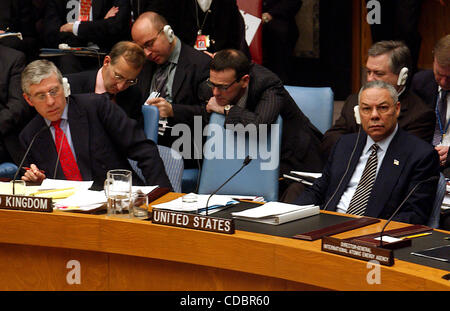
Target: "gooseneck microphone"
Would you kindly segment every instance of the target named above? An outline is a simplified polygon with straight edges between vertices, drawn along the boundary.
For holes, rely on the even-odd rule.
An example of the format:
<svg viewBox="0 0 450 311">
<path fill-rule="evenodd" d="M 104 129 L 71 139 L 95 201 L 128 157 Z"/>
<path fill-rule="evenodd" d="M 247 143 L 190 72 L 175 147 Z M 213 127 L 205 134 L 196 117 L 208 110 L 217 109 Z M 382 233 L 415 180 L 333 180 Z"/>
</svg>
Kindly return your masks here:
<svg viewBox="0 0 450 311">
<path fill-rule="evenodd" d="M 36 138 L 45 130 L 49 128 L 47 125 L 44 125 L 33 137 L 23 157 L 13 178 L 13 196 L 15 193 L 15 181 L 17 177 L 19 172 L 22 167 L 27 156 L 31 149 L 32 145 L 33 145 Z"/>
<path fill-rule="evenodd" d="M 402 201 L 394 212 L 384 225 L 380 233 L 380 247 L 382 247 L 382 237 L 386 227 L 398 213 L 403 205 L 416 190 L 418 187 L 424 183 L 432 181 L 436 179 L 439 179 L 439 176 L 432 176 L 427 179 L 420 181 L 412 188 L 403 201 Z"/>
<path fill-rule="evenodd" d="M 205 209 L 206 213 L 206 216 L 208 216 L 208 209 L 209 209 L 208 205 L 210 198 L 214 195 L 225 185 L 233 178 L 246 166 L 250 163 L 252 159 L 251 160 L 250 156 L 247 156 L 244 160 L 242 166 L 230 177 L 219 187 L 209 196 L 207 201 Z"/>
</svg>

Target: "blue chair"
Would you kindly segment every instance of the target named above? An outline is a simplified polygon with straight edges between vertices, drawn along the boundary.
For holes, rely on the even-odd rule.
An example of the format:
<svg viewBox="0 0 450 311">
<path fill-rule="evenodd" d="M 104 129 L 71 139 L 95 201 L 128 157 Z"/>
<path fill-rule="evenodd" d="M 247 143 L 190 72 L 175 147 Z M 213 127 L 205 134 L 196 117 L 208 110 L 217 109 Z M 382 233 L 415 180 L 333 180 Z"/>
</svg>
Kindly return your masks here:
<svg viewBox="0 0 450 311">
<path fill-rule="evenodd" d="M 2 162 L 4 163 L 0 163 L 0 177 L 13 179 L 14 176 L 18 168 L 14 163 L 6 162 Z"/>
<path fill-rule="evenodd" d="M 437 228 L 439 227 L 441 208 L 442 204 L 446 191 L 446 185 L 445 176 L 441 173 L 440 172 L 440 177 L 438 183 L 436 195 L 433 205 L 430 217 L 427 224 L 426 225 L 432 228 Z"/>
<path fill-rule="evenodd" d="M 310 120 L 313 125 L 324 134 L 332 125 L 334 104 L 334 94 L 330 87 L 310 87 L 288 86 L 286 84 L 285 88 L 301 110 Z"/>
<path fill-rule="evenodd" d="M 158 141 L 158 129 L 159 115 L 159 111 L 157 107 L 148 105 L 142 105 L 142 108 L 141 108 L 143 116 L 144 122 L 144 130 L 147 138 L 155 142 L 156 144 Z"/>
<path fill-rule="evenodd" d="M 234 130 L 224 128 L 225 117 L 220 114 L 212 113 L 208 127 L 208 137 L 204 147 L 203 165 L 201 175 L 199 189 L 199 194 L 209 194 L 214 191 L 242 166 L 244 158 L 248 155 L 253 159 L 246 167 L 218 192 L 220 194 L 243 195 L 254 195 L 263 196 L 266 201 L 277 201 L 278 195 L 279 160 L 282 128 L 282 120 L 279 116 L 276 123 L 277 127 L 268 126 L 267 130 L 268 136 L 267 142 L 257 138 L 265 131 L 259 130 L 259 135 L 254 136 L 247 133 L 244 135 L 239 134 Z M 271 127 L 277 132 L 270 132 Z M 269 154 L 263 155 L 264 150 Z"/>
<path fill-rule="evenodd" d="M 174 191 L 180 193 L 182 190 L 182 179 L 184 167 L 183 157 L 176 151 L 174 149 L 164 146 L 158 145 L 159 153 L 163 161 L 166 172 L 172 185 Z"/>
</svg>

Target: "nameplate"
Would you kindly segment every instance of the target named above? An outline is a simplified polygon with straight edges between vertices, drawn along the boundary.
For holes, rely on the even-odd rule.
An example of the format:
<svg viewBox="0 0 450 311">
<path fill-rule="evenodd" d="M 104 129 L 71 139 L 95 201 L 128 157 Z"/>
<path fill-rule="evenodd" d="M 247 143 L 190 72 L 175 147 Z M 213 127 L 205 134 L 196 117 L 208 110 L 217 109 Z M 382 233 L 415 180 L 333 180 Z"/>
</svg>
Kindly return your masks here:
<svg viewBox="0 0 450 311">
<path fill-rule="evenodd" d="M 19 210 L 28 211 L 49 212 L 53 212 L 52 200 L 51 198 L 35 197 L 31 196 L 11 195 L 0 195 L 0 209 Z"/>
<path fill-rule="evenodd" d="M 176 211 L 166 210 L 154 208 L 152 212 L 152 222 L 158 224 L 180 227 L 213 232 L 220 233 L 230 234 L 234 234 L 235 229 L 234 220 L 232 219 L 220 218 L 216 217 L 185 213 Z"/>
<path fill-rule="evenodd" d="M 390 266 L 394 265 L 394 259 L 392 250 L 380 248 L 361 243 L 354 241 L 349 241 L 325 236 L 322 239 L 322 251 L 328 252 L 344 256 L 366 261 L 376 261 L 383 265 Z"/>
</svg>

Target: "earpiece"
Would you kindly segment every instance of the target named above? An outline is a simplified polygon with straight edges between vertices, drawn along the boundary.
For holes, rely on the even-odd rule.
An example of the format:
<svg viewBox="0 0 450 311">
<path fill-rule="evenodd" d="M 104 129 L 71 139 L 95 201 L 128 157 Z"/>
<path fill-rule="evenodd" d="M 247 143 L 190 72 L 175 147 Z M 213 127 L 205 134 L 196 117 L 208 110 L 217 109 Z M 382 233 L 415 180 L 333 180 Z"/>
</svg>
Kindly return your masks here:
<svg viewBox="0 0 450 311">
<path fill-rule="evenodd" d="M 354 106 L 354 113 L 355 119 L 357 124 L 361 124 L 361 121 L 359 109 L 359 105 L 355 105 L 357 106 Z"/>
<path fill-rule="evenodd" d="M 68 79 L 65 77 L 64 76 L 62 80 L 63 82 L 64 96 L 67 97 L 71 94 L 70 88 L 70 84 L 68 83 Z"/>
<path fill-rule="evenodd" d="M 408 73 L 409 71 L 407 67 L 403 67 L 400 72 L 398 78 L 397 85 L 400 86 L 404 86 L 406 84 L 408 77 Z"/>
<path fill-rule="evenodd" d="M 172 29 L 170 25 L 165 25 L 163 29 L 163 33 L 164 32 L 167 39 L 169 43 L 172 43 L 174 39 L 175 35 L 173 30 Z"/>
</svg>

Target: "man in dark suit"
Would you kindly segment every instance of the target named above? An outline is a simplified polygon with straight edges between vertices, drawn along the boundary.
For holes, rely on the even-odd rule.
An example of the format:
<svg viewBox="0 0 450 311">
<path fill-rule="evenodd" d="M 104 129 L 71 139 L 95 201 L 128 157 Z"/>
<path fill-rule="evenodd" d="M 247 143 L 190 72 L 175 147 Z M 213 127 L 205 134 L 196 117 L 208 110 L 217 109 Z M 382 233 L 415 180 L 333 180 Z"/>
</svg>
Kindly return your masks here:
<svg viewBox="0 0 450 311">
<path fill-rule="evenodd" d="M 366 63 L 367 77 L 367 82 L 378 80 L 386 82 L 392 85 L 398 91 L 401 104 L 401 110 L 398 119 L 399 126 L 404 130 L 430 142 L 433 135 L 433 127 L 435 120 L 434 112 L 430 108 L 425 105 L 423 101 L 408 88 L 408 77 L 410 69 L 411 59 L 408 47 L 401 42 L 393 41 L 381 41 L 374 44 L 368 51 L 368 58 Z M 357 94 L 352 94 L 347 99 L 342 109 L 340 117 L 336 121 L 334 125 L 325 133 L 321 144 L 321 148 L 325 155 L 328 156 L 333 146 L 342 134 L 354 133 L 358 131 L 358 127 L 354 115 L 354 108 L 358 103 Z"/>
<path fill-rule="evenodd" d="M 163 16 L 171 26 L 181 41 L 193 47 L 195 46 L 210 53 L 214 53 L 220 50 L 228 48 L 238 49 L 242 51 L 250 58 L 250 52 L 245 37 L 245 23 L 237 5 L 236 0 L 222 0 L 218 1 L 204 0 L 153 0 L 148 2 L 146 11 L 153 11 Z M 200 47 L 203 37 L 198 36 L 208 36 L 209 46 Z"/>
<path fill-rule="evenodd" d="M 129 117 L 139 121 L 142 119 L 141 107 L 142 103 L 141 93 L 136 84 L 138 75 L 142 68 L 146 58 L 143 49 L 134 43 L 127 41 L 122 41 L 114 45 L 109 55 L 105 56 L 102 67 L 98 70 L 75 73 L 66 75 L 70 84 L 72 94 L 91 93 L 101 94 L 105 93 L 126 112 Z"/>
<path fill-rule="evenodd" d="M 26 125 L 33 115 L 32 111 L 23 98 L 20 91 L 20 76 L 26 64 L 25 56 L 22 52 L 6 47 L 0 45 L 0 136 L 0 162 L 14 162 L 19 165 L 22 151 L 18 140 L 18 136 L 22 128 Z"/>
<path fill-rule="evenodd" d="M 115 43 L 129 38 L 130 24 L 130 5 L 129 0 L 89 0 L 85 1 L 57 0 L 49 0 L 47 4 L 44 22 L 44 35 L 46 47 L 53 48 L 57 48 L 59 44 L 65 43 L 72 47 L 84 47 L 95 44 L 104 52 L 108 52 Z M 81 71 L 93 68 L 98 68 L 101 64 L 96 58 L 82 57 L 75 57 L 71 55 L 61 57 L 58 61 L 58 66 L 64 74 Z M 86 9 L 80 3 L 87 3 Z"/>
<path fill-rule="evenodd" d="M 424 181 L 410 195 L 399 212 L 393 219 L 398 221 L 415 224 L 425 224 L 430 216 L 432 203 L 434 199 L 439 175 L 439 162 L 437 153 L 430 144 L 402 130 L 398 124 L 397 119 L 400 113 L 400 104 L 396 90 L 388 83 L 381 81 L 372 81 L 362 87 L 359 96 L 359 111 L 361 118 L 362 132 L 342 136 L 334 147 L 320 178 L 309 188 L 302 193 L 295 203 L 300 205 L 309 204 L 316 204 L 327 210 L 386 219 L 392 216 L 397 208 L 419 182 Z"/>
<path fill-rule="evenodd" d="M 282 82 L 275 74 L 263 67 L 256 64 L 251 64 L 246 56 L 240 51 L 230 49 L 217 52 L 213 59 L 210 68 L 209 86 L 212 88 L 213 96 L 209 101 L 206 107 L 207 112 L 213 112 L 225 114 L 225 123 L 234 125 L 241 124 L 245 127 L 249 124 L 254 124 L 257 128 L 262 124 L 274 124 L 280 114 L 283 122 L 280 158 L 280 174 L 288 173 L 292 170 L 309 171 L 322 171 L 323 161 L 319 148 L 320 140 L 322 135 L 302 112 L 284 88 Z"/>
<path fill-rule="evenodd" d="M 429 128 L 434 130 L 433 144 L 438 152 L 440 157 L 440 161 L 441 169 L 446 177 L 450 177 L 450 158 L 448 154 L 450 143 L 448 127 L 450 122 L 449 117 L 449 109 L 448 105 L 450 101 L 450 34 L 440 39 L 436 44 L 433 51 L 434 57 L 432 70 L 424 70 L 414 75 L 411 88 L 417 95 L 421 97 L 428 106 L 436 112 L 436 122 Z M 450 211 L 448 208 L 441 216 L 440 227 L 450 231 Z"/>
<path fill-rule="evenodd" d="M 94 180 L 94 187 L 102 187 L 108 170 L 121 168 L 132 170 L 126 158 L 137 161 L 148 185 L 156 185 L 172 188 L 167 176 L 156 145 L 145 137 L 143 130 L 138 127 L 136 122 L 128 118 L 124 112 L 105 95 L 89 94 L 71 95 L 66 100 L 62 77 L 58 69 L 51 62 L 44 60 L 39 60 L 29 64 L 25 69 L 22 75 L 22 83 L 23 95 L 26 101 L 37 110 L 38 114 L 25 128 L 20 135 L 21 144 L 27 148 L 35 137 L 35 140 L 27 159 L 31 169 L 26 171 L 22 179 L 28 181 L 40 182 L 48 175 L 59 179 L 82 180 Z M 138 183 L 139 179 L 134 173 L 133 183 Z"/>
<path fill-rule="evenodd" d="M 205 83 L 208 76 L 211 58 L 205 54 L 182 42 L 174 33 L 163 17 L 153 12 L 144 12 L 132 26 L 132 36 L 134 41 L 143 48 L 148 60 L 144 65 L 143 69 L 138 77 L 138 83 L 146 104 L 156 106 L 162 119 L 158 140 L 159 144 L 171 147 L 174 141 L 178 139 L 180 134 L 176 134 L 171 128 L 178 124 L 186 124 L 190 129 L 193 136 L 194 128 L 194 116 L 201 116 L 202 128 L 208 121 L 204 109 L 204 105 L 211 94 Z M 192 161 L 185 161 L 185 167 L 197 167 L 196 163 Z M 196 149 L 200 150 L 202 146 L 197 146 Z M 185 160 L 190 157 L 183 155 Z M 195 139 L 191 139 L 192 144 Z M 195 148 L 190 148 L 194 152 Z"/>
<path fill-rule="evenodd" d="M 295 17 L 302 5 L 302 0 L 264 0 L 262 8 L 262 20 L 263 40 L 264 66 L 268 68 L 278 75 L 284 84 L 289 84 L 289 75 L 292 61 L 293 53 L 299 34 L 296 22 Z"/>
</svg>

